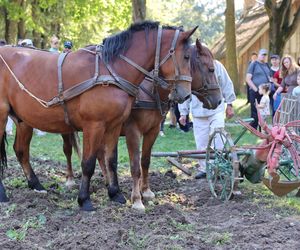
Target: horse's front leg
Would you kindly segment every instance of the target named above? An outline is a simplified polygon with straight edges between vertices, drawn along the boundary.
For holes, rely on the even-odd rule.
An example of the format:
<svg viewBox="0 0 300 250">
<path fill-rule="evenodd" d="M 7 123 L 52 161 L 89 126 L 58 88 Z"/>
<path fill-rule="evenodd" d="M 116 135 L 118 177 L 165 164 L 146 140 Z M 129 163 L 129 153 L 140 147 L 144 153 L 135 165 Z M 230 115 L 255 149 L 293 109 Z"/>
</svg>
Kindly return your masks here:
<svg viewBox="0 0 300 250">
<path fill-rule="evenodd" d="M 144 134 L 143 138 L 142 153 L 141 162 L 142 176 L 140 185 L 141 187 L 141 191 L 143 198 L 148 199 L 153 199 L 156 195 L 151 191 L 149 183 L 149 176 L 148 178 L 151 155 L 151 151 L 157 137 L 159 133 L 159 125 L 151 130 L 146 134 Z"/>
<path fill-rule="evenodd" d="M 118 161 L 118 155 L 117 150 L 118 139 L 120 134 L 121 126 L 118 126 L 120 127 L 114 129 L 114 130 L 107 134 L 106 139 L 105 157 L 106 175 L 106 181 L 108 181 L 108 194 L 111 200 L 119 203 L 124 204 L 126 203 L 126 200 L 120 189 L 118 181 L 117 169 Z"/>
<path fill-rule="evenodd" d="M 130 125 L 126 131 L 126 141 L 130 160 L 131 172 L 131 174 L 133 181 L 132 191 L 131 196 L 132 208 L 139 210 L 145 210 L 145 208 L 143 204 L 141 195 L 140 190 L 140 179 L 141 175 L 140 164 L 140 149 L 139 151 L 140 141 L 141 135 L 139 130 L 135 124 L 130 124 Z"/>
<path fill-rule="evenodd" d="M 30 143 L 32 138 L 33 128 L 23 122 L 21 122 L 16 124 L 16 135 L 13 147 L 17 158 L 20 164 L 27 179 L 28 183 L 28 187 L 32 189 L 37 192 L 46 193 L 46 189 L 42 186 L 39 180 L 35 174 L 31 166 L 30 161 Z"/>
<path fill-rule="evenodd" d="M 94 173 L 96 160 L 99 150 L 101 150 L 101 143 L 103 143 L 105 129 L 105 125 L 101 123 L 96 123 L 88 122 L 88 125 L 83 128 L 83 153 L 81 165 L 82 169 L 82 175 L 80 188 L 78 198 L 78 203 L 82 210 L 87 211 L 91 211 L 95 210 L 91 202 L 89 193 L 90 183 L 91 178 Z"/>
</svg>

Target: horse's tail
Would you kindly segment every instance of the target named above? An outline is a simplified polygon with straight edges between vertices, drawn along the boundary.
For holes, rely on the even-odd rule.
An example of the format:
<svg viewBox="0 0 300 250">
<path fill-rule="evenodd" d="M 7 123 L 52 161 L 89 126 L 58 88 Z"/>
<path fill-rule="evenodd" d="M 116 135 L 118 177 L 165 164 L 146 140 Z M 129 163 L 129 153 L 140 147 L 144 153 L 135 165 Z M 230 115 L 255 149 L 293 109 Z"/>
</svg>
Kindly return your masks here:
<svg viewBox="0 0 300 250">
<path fill-rule="evenodd" d="M 75 133 L 70 133 L 69 135 L 69 139 L 72 146 L 79 158 L 81 161 L 81 155 L 80 140 L 78 133 L 79 132 L 73 132 Z"/>
<path fill-rule="evenodd" d="M 6 132 L 4 132 L 1 142 L 0 149 L 0 176 L 1 180 L 3 178 L 4 170 L 7 166 L 7 160 L 6 149 L 5 149 L 7 142 L 6 136 Z"/>
</svg>

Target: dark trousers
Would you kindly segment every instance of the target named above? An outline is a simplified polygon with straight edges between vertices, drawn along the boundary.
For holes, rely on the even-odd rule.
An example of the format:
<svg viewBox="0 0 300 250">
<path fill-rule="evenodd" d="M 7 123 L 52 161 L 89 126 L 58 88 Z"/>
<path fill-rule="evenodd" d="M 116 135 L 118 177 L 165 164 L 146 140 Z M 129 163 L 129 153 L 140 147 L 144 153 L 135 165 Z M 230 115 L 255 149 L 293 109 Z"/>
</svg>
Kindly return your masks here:
<svg viewBox="0 0 300 250">
<path fill-rule="evenodd" d="M 258 119 L 257 110 L 255 106 L 255 98 L 259 104 L 262 97 L 259 93 L 254 91 L 251 89 L 249 90 L 249 94 L 251 109 L 251 118 L 252 118 L 255 120 L 249 124 L 254 128 L 257 129 L 258 125 Z"/>
</svg>

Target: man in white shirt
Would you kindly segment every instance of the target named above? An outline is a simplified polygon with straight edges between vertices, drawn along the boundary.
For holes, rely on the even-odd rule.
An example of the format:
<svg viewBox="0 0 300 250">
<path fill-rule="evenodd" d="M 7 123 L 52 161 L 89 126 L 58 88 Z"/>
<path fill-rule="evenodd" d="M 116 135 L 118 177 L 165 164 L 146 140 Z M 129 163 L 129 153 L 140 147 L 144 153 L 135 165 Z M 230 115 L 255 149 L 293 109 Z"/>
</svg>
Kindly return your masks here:
<svg viewBox="0 0 300 250">
<path fill-rule="evenodd" d="M 233 84 L 225 68 L 219 61 L 215 60 L 214 62 L 215 74 L 220 87 L 222 93 L 223 99 L 220 105 L 214 110 L 210 110 L 203 108 L 203 104 L 196 96 L 192 95 L 191 99 L 190 99 L 179 105 L 180 116 L 180 122 L 185 125 L 186 121 L 186 116 L 189 112 L 190 108 L 193 118 L 193 128 L 194 134 L 197 150 L 206 150 L 210 134 L 212 134 L 215 128 L 225 128 L 225 120 L 224 116 L 225 106 L 224 100 L 227 104 L 226 111 L 226 117 L 231 119 L 234 115 L 234 111 L 232 106 L 232 102 L 236 99 Z M 197 179 L 206 177 L 206 165 L 205 160 L 199 160 L 199 171 L 195 178 Z M 221 140 L 219 140 L 217 147 L 221 148 L 223 146 Z"/>
</svg>

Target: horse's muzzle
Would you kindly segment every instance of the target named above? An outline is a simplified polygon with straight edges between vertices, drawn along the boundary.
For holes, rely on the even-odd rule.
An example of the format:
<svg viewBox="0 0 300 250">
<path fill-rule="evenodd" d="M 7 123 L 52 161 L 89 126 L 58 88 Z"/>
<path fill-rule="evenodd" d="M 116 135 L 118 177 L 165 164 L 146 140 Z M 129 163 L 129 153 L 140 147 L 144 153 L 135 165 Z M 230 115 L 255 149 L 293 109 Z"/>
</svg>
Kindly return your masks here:
<svg viewBox="0 0 300 250">
<path fill-rule="evenodd" d="M 169 98 L 170 100 L 178 103 L 182 103 L 188 99 L 190 98 L 191 92 L 191 84 L 189 83 L 185 83 L 183 84 L 176 84 L 174 89 L 171 92 Z"/>
</svg>

